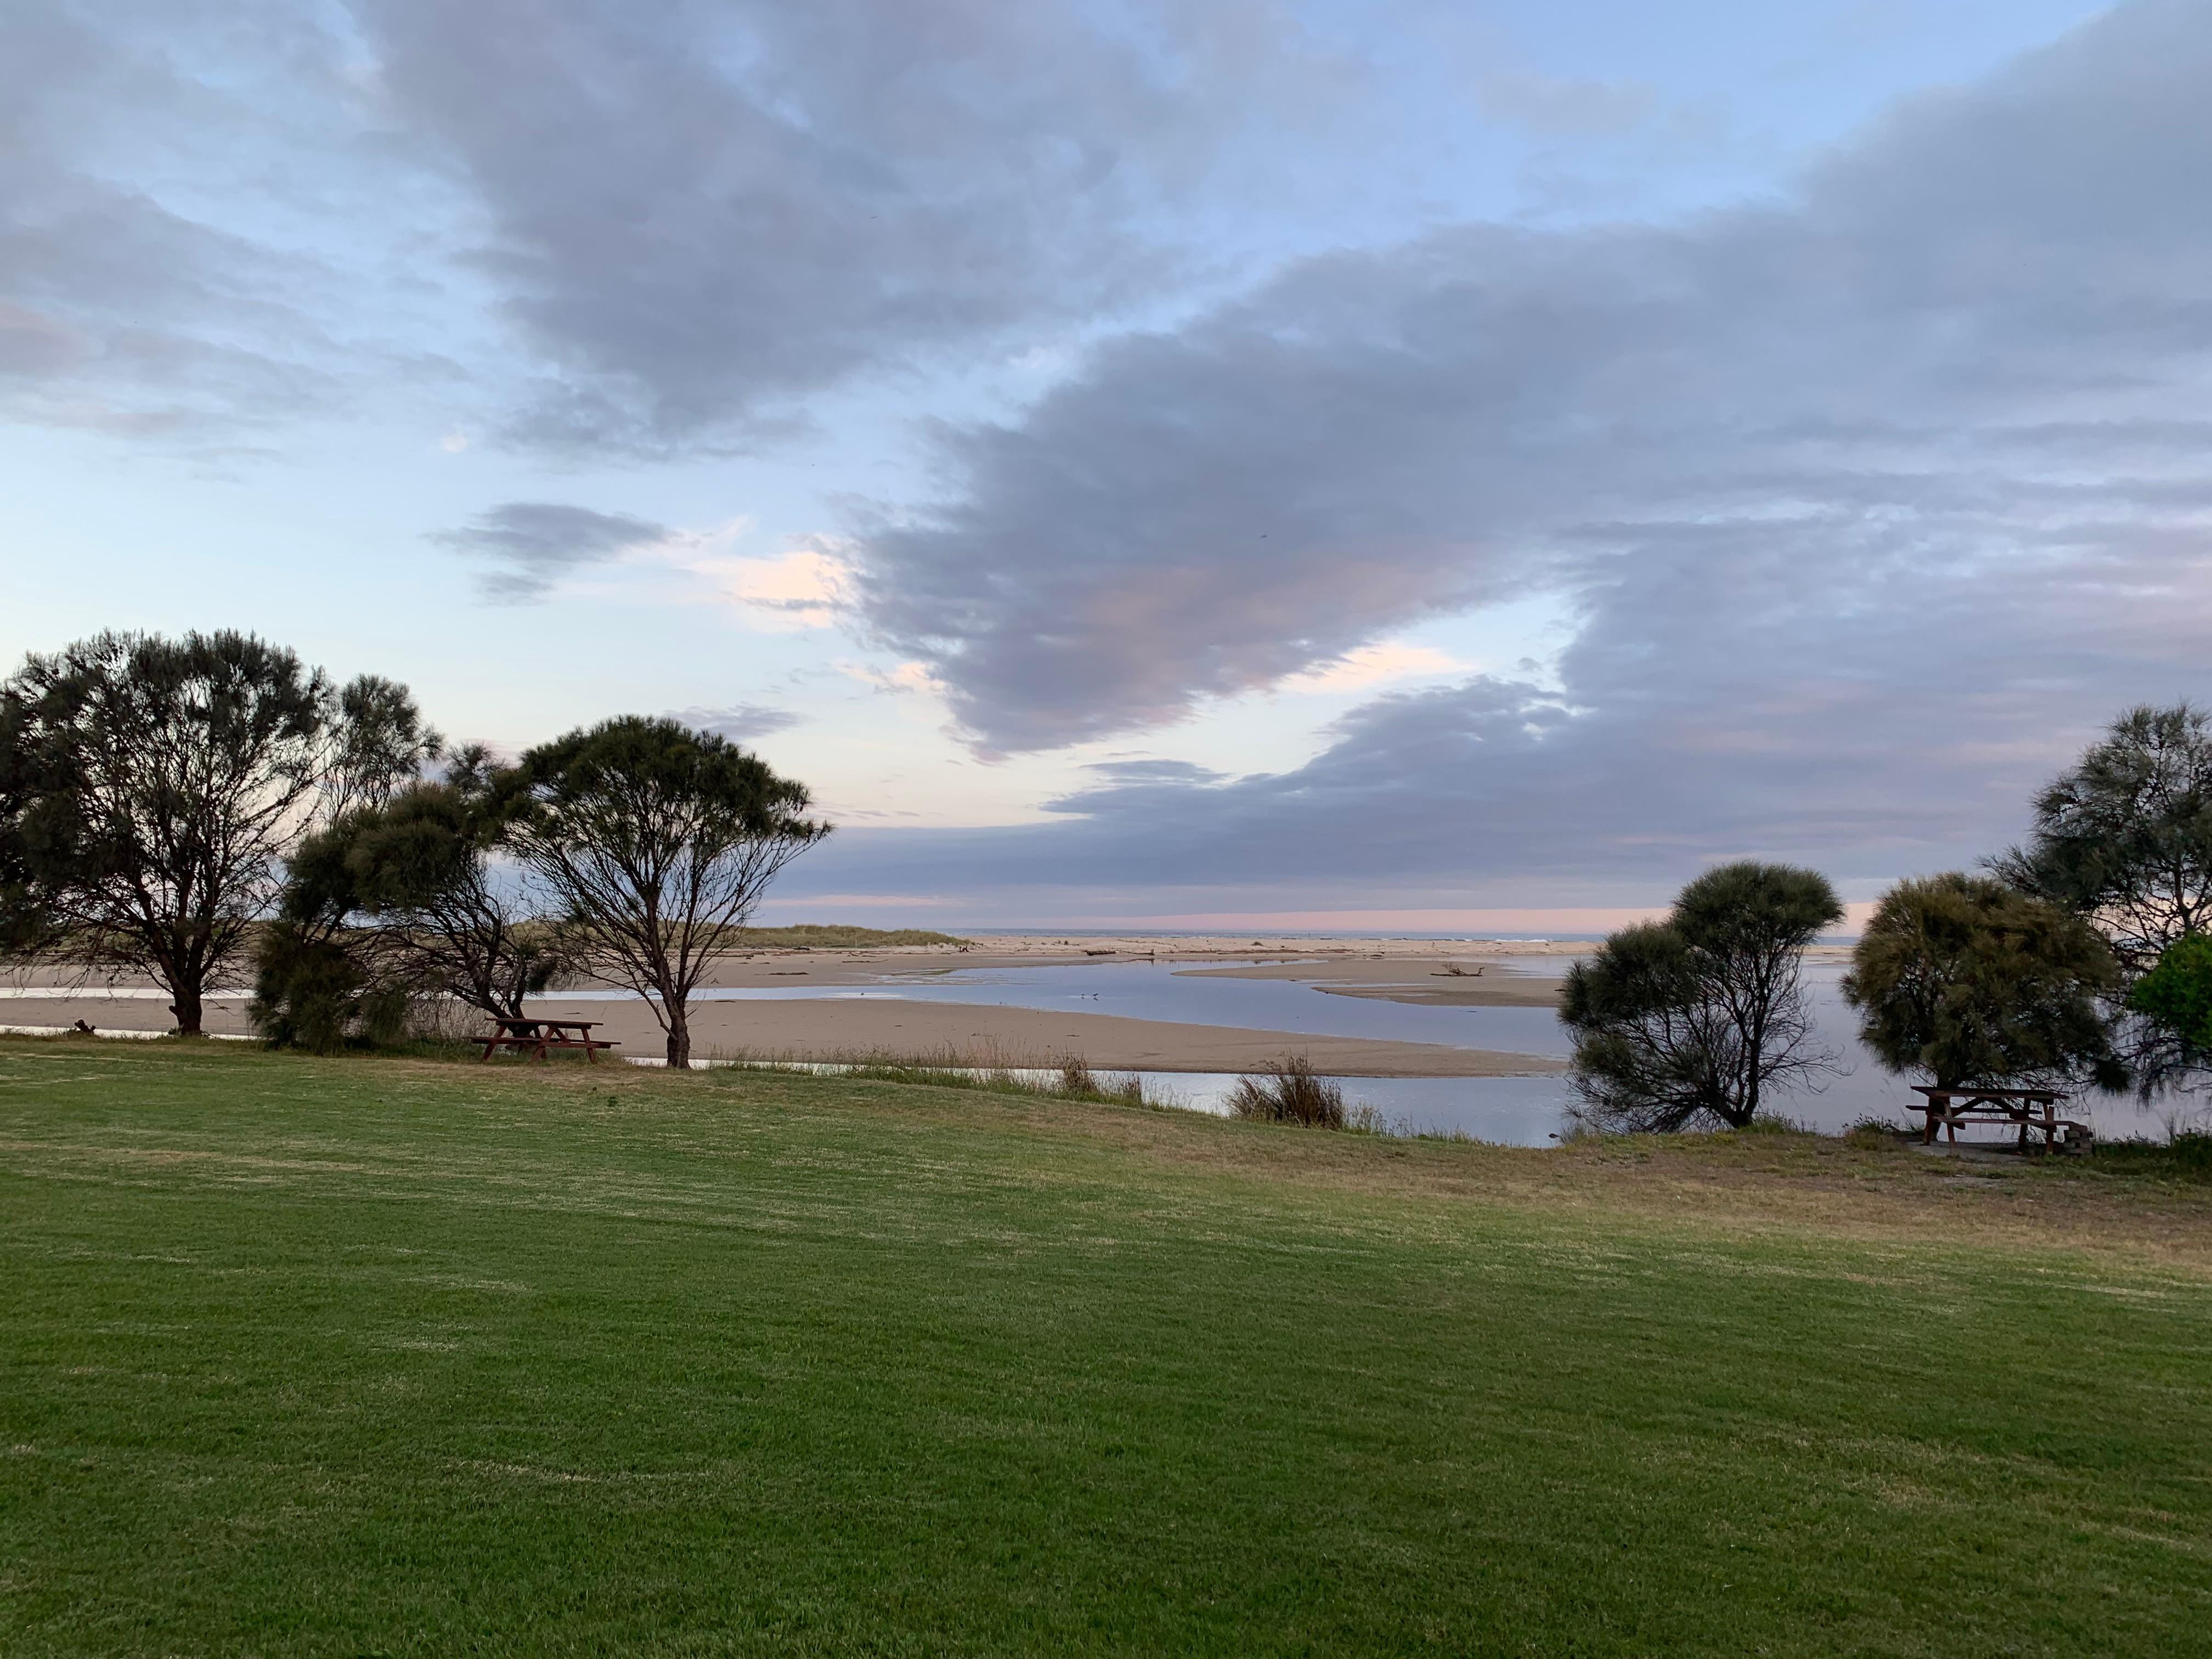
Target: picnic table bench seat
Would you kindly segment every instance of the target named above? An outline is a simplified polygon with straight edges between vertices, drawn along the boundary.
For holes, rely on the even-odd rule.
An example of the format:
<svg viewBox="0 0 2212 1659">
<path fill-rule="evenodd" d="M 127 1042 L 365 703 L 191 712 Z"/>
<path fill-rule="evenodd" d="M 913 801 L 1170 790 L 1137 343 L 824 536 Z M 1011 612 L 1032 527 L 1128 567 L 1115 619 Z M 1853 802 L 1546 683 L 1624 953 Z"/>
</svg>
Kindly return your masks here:
<svg viewBox="0 0 2212 1659">
<path fill-rule="evenodd" d="M 488 1061 L 495 1052 L 504 1049 L 527 1053 L 529 1057 L 544 1062 L 555 1049 L 583 1051 L 587 1060 L 595 1061 L 599 1051 L 620 1046 L 614 1041 L 592 1038 L 590 1032 L 603 1022 L 532 1017 L 494 1017 L 491 1030 L 474 1040 L 483 1044 L 480 1061 Z"/>
</svg>

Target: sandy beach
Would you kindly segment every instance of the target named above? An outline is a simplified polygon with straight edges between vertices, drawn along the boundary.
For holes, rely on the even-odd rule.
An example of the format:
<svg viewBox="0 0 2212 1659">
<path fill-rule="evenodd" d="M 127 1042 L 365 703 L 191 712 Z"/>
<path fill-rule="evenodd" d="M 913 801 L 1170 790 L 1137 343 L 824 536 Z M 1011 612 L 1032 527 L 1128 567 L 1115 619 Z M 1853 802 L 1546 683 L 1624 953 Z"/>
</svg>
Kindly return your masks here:
<svg viewBox="0 0 2212 1659">
<path fill-rule="evenodd" d="M 1330 1074 L 1386 1077 L 1494 1076 L 1556 1073 L 1559 1062 L 1542 1056 L 1438 1043 L 1321 1036 L 1252 1028 L 942 1001 L 798 998 L 695 1003 L 692 1021 L 696 1054 L 817 1060 L 873 1055 L 1042 1066 L 1074 1054 L 1103 1069 L 1206 1073 L 1249 1070 L 1297 1052 Z M 1305 982 L 1327 994 L 1443 1006 L 1544 1006 L 1553 1000 L 1564 958 L 1589 947 L 1577 944 L 1135 935 L 1107 939 L 1040 933 L 951 945 L 750 952 L 718 960 L 705 981 L 708 989 L 892 987 L 963 970 L 1141 961 L 1171 964 L 1176 973 Z M 162 1031 L 172 1024 L 163 996 L 128 976 L 17 971 L 0 990 L 0 1025 L 52 1030 L 82 1020 L 103 1031 Z M 534 1012 L 598 1020 L 626 1055 L 659 1053 L 659 1030 L 643 1004 L 554 994 L 530 1004 Z M 209 999 L 204 1024 L 212 1035 L 250 1034 L 243 991 Z"/>
</svg>

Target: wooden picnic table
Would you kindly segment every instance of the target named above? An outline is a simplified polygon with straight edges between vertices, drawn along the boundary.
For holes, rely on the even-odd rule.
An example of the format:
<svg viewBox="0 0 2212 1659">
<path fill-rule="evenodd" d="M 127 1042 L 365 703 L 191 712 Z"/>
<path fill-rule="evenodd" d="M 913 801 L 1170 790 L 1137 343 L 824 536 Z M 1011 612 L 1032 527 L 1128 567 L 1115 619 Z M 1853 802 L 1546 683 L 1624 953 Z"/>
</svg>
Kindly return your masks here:
<svg viewBox="0 0 2212 1659">
<path fill-rule="evenodd" d="M 1920 1109 L 1926 1115 L 1923 1144 L 1934 1144 L 1940 1126 L 1955 1145 L 1961 1124 L 1990 1123 L 2018 1127 L 2020 1147 L 2024 1151 L 2033 1149 L 2033 1134 L 2041 1134 L 2040 1151 L 2057 1151 L 2063 1133 L 2067 1151 L 2087 1152 L 2094 1146 L 2094 1130 L 2087 1123 L 2057 1116 L 2057 1103 L 2069 1097 L 2063 1091 L 2044 1089 L 2014 1089 L 1976 1085 L 1912 1085 L 1924 1098 Z"/>
<path fill-rule="evenodd" d="M 477 1039 L 484 1045 L 481 1060 L 488 1061 L 497 1049 L 528 1050 L 530 1057 L 543 1062 L 553 1049 L 581 1049 L 588 1060 L 595 1062 L 598 1051 L 619 1046 L 614 1042 L 592 1038 L 589 1033 L 602 1022 L 530 1017 L 492 1017 L 493 1030 Z"/>
</svg>

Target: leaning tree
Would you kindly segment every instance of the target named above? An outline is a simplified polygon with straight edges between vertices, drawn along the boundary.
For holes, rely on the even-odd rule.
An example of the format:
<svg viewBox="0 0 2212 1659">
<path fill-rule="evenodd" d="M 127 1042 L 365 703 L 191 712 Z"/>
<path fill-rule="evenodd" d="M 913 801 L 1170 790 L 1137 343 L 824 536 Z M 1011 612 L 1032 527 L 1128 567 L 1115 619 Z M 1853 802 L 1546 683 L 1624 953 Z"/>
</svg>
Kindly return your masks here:
<svg viewBox="0 0 2212 1659">
<path fill-rule="evenodd" d="M 485 751 L 473 745 L 455 755 L 441 781 L 409 786 L 379 803 L 358 805 L 306 840 L 292 860 L 276 917 L 260 936 L 254 1017 L 273 1042 L 327 1048 L 356 1030 L 369 1030 L 417 994 L 440 994 L 495 1017 L 521 1018 L 525 997 L 543 991 L 566 964 L 556 931 L 531 914 L 518 883 L 503 878 L 496 866 L 508 810 L 492 787 Z"/>
<path fill-rule="evenodd" d="M 580 964 L 595 976 L 643 996 L 665 1030 L 667 1064 L 690 1066 L 689 1000 L 714 956 L 750 914 L 768 885 L 786 865 L 829 833 L 829 825 L 806 818 L 809 793 L 727 739 L 661 718 L 617 718 L 528 751 L 503 780 L 511 816 L 507 843 L 556 898 Z"/>
<path fill-rule="evenodd" d="M 1615 931 L 1590 957 L 1571 965 L 1564 988 L 1560 1018 L 1576 1036 L 1571 1080 L 1584 1115 L 1599 1127 L 1616 1132 L 1670 1132 L 1701 1120 L 1726 1124 L 1735 1107 L 1726 1085 L 1735 1071 L 1736 1037 L 1716 1000 L 1707 995 L 1699 965 L 1684 936 L 1666 922 L 1650 922 Z"/>
<path fill-rule="evenodd" d="M 1934 1085 L 2046 1084 L 2087 1079 L 2109 1089 L 2124 1086 L 2126 1069 L 2113 1050 L 2104 1002 L 2120 987 L 2121 965 L 2100 933 L 2073 911 L 1987 878 L 1950 873 L 1900 883 L 1882 897 L 1863 934 L 1843 984 L 1844 996 L 1862 1013 L 1861 1038 L 1889 1070 L 1925 1075 Z"/>
<path fill-rule="evenodd" d="M 1570 969 L 1561 1015 L 1577 1038 L 1571 1078 L 1588 1119 L 1606 1130 L 1674 1132 L 1704 1121 L 1739 1127 L 1751 1121 L 1776 1087 L 1814 1085 L 1834 1067 L 1835 1059 L 1815 1038 L 1800 983 L 1802 949 L 1843 914 L 1832 887 L 1818 872 L 1778 864 L 1743 861 L 1716 867 L 1685 886 L 1665 922 L 1644 924 L 1615 933 L 1589 959 Z"/>
<path fill-rule="evenodd" d="M 234 964 L 254 923 L 273 902 L 285 859 L 314 821 L 325 792 L 347 765 L 362 789 L 418 765 L 430 738 L 406 707 L 410 739 L 369 741 L 355 730 L 341 690 L 291 653 L 250 635 L 228 631 L 174 638 L 108 632 L 50 655 L 33 654 L 0 690 L 11 805 L 0 839 L 19 852 L 27 903 L 77 961 L 143 971 L 167 992 L 180 1034 L 199 1035 L 205 994 Z M 372 700 L 389 717 L 392 702 L 381 695 Z"/>
</svg>

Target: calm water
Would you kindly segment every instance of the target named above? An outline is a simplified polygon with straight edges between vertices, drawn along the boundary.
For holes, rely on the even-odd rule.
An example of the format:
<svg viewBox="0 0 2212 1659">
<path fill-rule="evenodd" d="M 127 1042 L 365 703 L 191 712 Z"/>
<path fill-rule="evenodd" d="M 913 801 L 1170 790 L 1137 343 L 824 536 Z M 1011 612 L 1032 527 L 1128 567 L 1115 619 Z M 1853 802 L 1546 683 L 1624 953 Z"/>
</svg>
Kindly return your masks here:
<svg viewBox="0 0 2212 1659">
<path fill-rule="evenodd" d="M 1310 1035 L 1407 1040 L 1565 1058 L 1572 1046 L 1555 1015 L 1544 1008 L 1426 1006 L 1328 994 L 1297 982 L 1232 979 L 1176 971 L 1182 964 L 1117 962 L 1072 965 L 963 969 L 898 979 L 870 988 L 831 987 L 702 991 L 702 1000 L 885 999 L 1066 1010 L 1160 1020 L 1274 1030 Z M 1559 1133 L 1570 1097 L 1563 1078 L 1553 1076 L 1473 1079 L 1344 1079 L 1347 1098 L 1373 1105 L 1392 1121 L 1413 1130 L 1456 1132 L 1506 1144 L 1541 1145 Z M 1820 1040 L 1841 1054 L 1845 1071 L 1818 1092 L 1785 1093 L 1774 1109 L 1812 1127 L 1834 1133 L 1869 1115 L 1901 1121 L 1910 1090 L 1874 1062 L 1855 1040 L 1855 1019 L 1839 995 L 1840 966 L 1818 963 L 1806 972 Z M 2105 1137 L 2157 1132 L 2161 1121 L 2126 1099 L 2076 1101 L 2068 1115 L 2087 1118 Z M 1233 1075 L 1146 1073 L 1153 1092 L 1200 1109 L 1218 1109 Z"/>
</svg>

